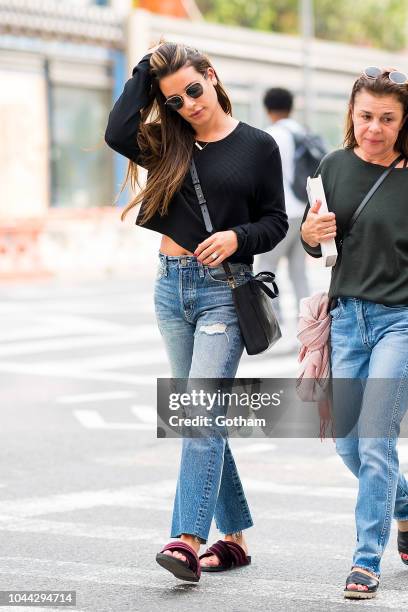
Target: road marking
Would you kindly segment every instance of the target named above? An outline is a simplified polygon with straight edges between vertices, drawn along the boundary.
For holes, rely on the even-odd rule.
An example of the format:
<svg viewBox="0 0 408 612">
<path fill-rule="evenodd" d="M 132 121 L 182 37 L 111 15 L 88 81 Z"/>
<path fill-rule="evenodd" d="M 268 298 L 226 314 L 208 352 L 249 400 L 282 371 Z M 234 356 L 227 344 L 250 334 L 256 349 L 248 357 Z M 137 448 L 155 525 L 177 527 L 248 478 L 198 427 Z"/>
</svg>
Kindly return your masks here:
<svg viewBox="0 0 408 612">
<path fill-rule="evenodd" d="M 57 403 L 66 404 L 76 404 L 83 403 L 100 402 L 112 400 L 130 399 L 135 397 L 135 393 L 127 391 L 106 391 L 108 392 L 89 393 L 74 395 L 66 395 L 58 397 L 56 400 Z"/>
<path fill-rule="evenodd" d="M 138 386 L 141 385 L 151 386 L 150 385 L 156 386 L 156 377 L 166 377 L 170 376 L 168 368 L 161 370 L 157 369 L 155 377 L 145 375 L 114 373 L 116 372 L 87 372 L 81 371 L 80 366 L 76 369 L 68 369 L 64 367 L 62 362 L 53 365 L 49 363 L 45 364 L 37 363 L 0 362 L 0 372 L 4 372 L 62 378 L 98 381 L 107 381 L 119 383 L 125 383 Z"/>
<path fill-rule="evenodd" d="M 338 499 L 354 499 L 356 495 L 357 487 L 343 487 L 323 486 L 297 485 L 293 484 L 289 485 L 260 480 L 244 478 L 244 488 L 247 490 L 262 493 L 266 493 L 296 495 L 311 497 L 340 498 Z"/>
<path fill-rule="evenodd" d="M 43 514 L 62 513 L 76 510 L 107 506 L 117 506 L 129 508 L 143 508 L 160 510 L 168 510 L 172 508 L 172 502 L 175 491 L 176 479 L 167 479 L 150 483 L 114 489 L 108 488 L 91 491 L 88 490 L 40 497 L 32 497 L 0 501 L 0 517 L 4 516 L 7 521 L 11 517 L 28 517 L 39 516 Z M 307 497 L 321 497 L 343 499 L 354 499 L 356 494 L 356 487 L 344 487 L 297 485 L 289 485 L 257 480 L 249 478 L 243 478 L 244 489 L 252 492 L 281 495 L 297 495 Z"/>
<path fill-rule="evenodd" d="M 163 593 L 170 589 L 176 592 L 178 585 L 183 586 L 152 563 L 139 568 L 136 552 L 134 560 L 127 566 L 109 565 L 105 563 L 94 563 L 76 562 L 30 557 L 18 557 L 6 556 L 0 557 L 0 574 L 49 580 L 51 575 L 54 581 L 64 584 L 75 583 L 86 583 L 106 585 L 119 585 L 125 587 L 145 587 L 157 591 L 158 607 L 162 603 Z M 324 588 L 316 588 L 316 582 L 306 576 L 301 580 L 294 580 L 289 565 L 287 575 L 279 579 L 267 577 L 263 578 L 258 575 L 259 568 L 247 568 L 244 582 L 240 571 L 228 576 L 228 580 L 223 576 L 215 576 L 205 580 L 205 587 L 204 591 L 206 599 L 214 597 L 220 598 L 223 587 L 230 601 L 255 601 L 261 603 L 272 601 L 279 605 L 281 610 L 300 606 L 299 602 L 313 603 L 313 609 L 329 609 L 331 604 L 338 607 L 351 605 L 342 597 L 343 582 L 341 577 L 334 583 L 325 578 Z M 364 601 L 364 609 L 371 608 L 385 610 L 405 610 L 408 605 L 408 594 L 400 589 L 392 589 L 380 593 L 380 600 Z M 137 592 L 135 592 L 135 604 L 137 600 Z"/>
<path fill-rule="evenodd" d="M 7 521 L 10 517 L 31 517 L 46 514 L 71 512 L 77 510 L 99 507 L 107 507 L 116 506 L 128 508 L 143 508 L 169 511 L 173 506 L 172 501 L 175 491 L 176 483 L 175 478 L 149 483 L 114 489 L 109 488 L 57 494 L 40 497 L 32 497 L 0 501 L 0 517 L 5 516 Z"/>
<path fill-rule="evenodd" d="M 89 429 L 110 430 L 128 430 L 147 431 L 156 429 L 156 424 L 147 423 L 145 422 L 139 423 L 111 422 L 105 421 L 98 411 L 90 410 L 75 410 L 73 414 L 83 426 Z"/>
<path fill-rule="evenodd" d="M 276 444 L 260 442 L 240 447 L 238 446 L 233 448 L 233 455 L 253 454 L 262 453 L 276 450 L 277 447 Z"/>
<path fill-rule="evenodd" d="M 145 405 L 135 405 L 131 407 L 131 410 L 136 417 L 142 422 L 148 424 L 154 424 L 154 428 L 158 427 L 157 426 L 157 413 L 155 409 L 151 406 Z"/>
<path fill-rule="evenodd" d="M 269 378 L 288 377 L 295 376 L 297 369 L 297 363 L 295 354 L 283 357 L 280 355 L 274 358 L 271 352 L 271 358 L 268 360 L 242 361 L 239 366 L 237 376 L 242 378 L 261 377 Z"/>
<path fill-rule="evenodd" d="M 149 587 L 154 586 L 163 591 L 163 574 L 161 569 L 142 569 L 137 567 L 137 554 L 135 550 L 134 562 L 125 567 L 114 565 L 80 562 L 62 561 L 55 559 L 45 559 L 30 557 L 16 557 L 6 556 L 0 557 L 0 574 L 23 575 L 28 574 L 32 577 L 42 577 L 50 579 L 51 575 L 54 581 L 60 580 L 64 582 L 88 582 L 99 584 L 131 585 L 136 586 L 142 581 L 147 579 Z"/>
<path fill-rule="evenodd" d="M 349 512 L 345 512 L 313 511 L 289 511 L 285 509 L 285 511 L 264 510 L 260 509 L 256 513 L 257 520 L 298 522 L 307 522 L 307 525 L 312 524 L 343 525 L 348 526 L 353 525 L 354 519 L 354 507 Z"/>
<path fill-rule="evenodd" d="M 73 314 L 100 315 L 121 314 L 130 313 L 134 314 L 141 313 L 154 313 L 153 298 L 150 303 L 145 294 L 138 299 L 128 296 L 120 303 L 110 303 L 106 301 L 107 295 L 97 301 L 83 301 L 83 302 L 63 300 L 59 301 L 44 300 L 29 304 L 25 301 L 9 301 L 0 305 L 0 315 L 10 315 L 15 318 L 22 315 L 27 316 L 28 309 L 31 315 L 35 316 L 50 312 L 54 314 Z"/>
<path fill-rule="evenodd" d="M 116 333 L 123 334 L 128 333 L 133 334 L 135 327 L 91 318 L 72 315 L 57 316 L 47 315 L 47 317 L 39 316 L 33 316 L 30 320 L 30 324 L 27 324 L 27 317 L 22 318 L 21 322 L 16 329 L 0 330 L 0 342 L 12 341 L 67 337 L 70 335 L 81 334 L 89 335 L 94 334 L 112 334 Z"/>
<path fill-rule="evenodd" d="M 127 367 L 137 367 L 141 366 L 167 364 L 167 359 L 165 351 L 161 346 L 154 349 L 142 349 L 130 352 L 123 352 L 115 354 L 102 354 L 87 358 L 80 357 L 80 368 L 84 370 L 109 370 Z M 78 367 L 78 357 L 71 359 L 58 360 L 58 365 L 63 364 L 68 368 L 73 368 Z M 47 362 L 42 362 L 42 365 L 47 365 Z"/>
<path fill-rule="evenodd" d="M 84 336 L 42 340 L 29 342 L 6 343 L 0 346 L 0 357 L 43 353 L 46 352 L 57 352 L 88 347 L 93 347 L 123 345 L 133 344 L 140 345 L 140 354 L 146 354 L 146 348 L 141 343 L 155 341 L 160 344 L 160 339 L 159 332 L 152 334 L 151 330 L 144 330 L 142 327 L 137 333 L 129 334 L 130 333 L 111 335 L 90 335 Z M 157 349 L 148 351 L 147 358 L 151 355 L 150 359 L 158 352 Z"/>
<path fill-rule="evenodd" d="M 116 526 L 109 524 L 100 524 L 96 525 L 90 522 L 80 522 L 56 521 L 40 519 L 7 517 L 0 516 L 0 530 L 3 531 L 23 533 L 45 533 L 53 535 L 60 535 L 68 537 L 91 538 L 121 541 L 140 541 L 147 540 L 159 542 L 163 539 L 163 535 L 160 530 L 150 529 L 146 527 Z"/>
</svg>

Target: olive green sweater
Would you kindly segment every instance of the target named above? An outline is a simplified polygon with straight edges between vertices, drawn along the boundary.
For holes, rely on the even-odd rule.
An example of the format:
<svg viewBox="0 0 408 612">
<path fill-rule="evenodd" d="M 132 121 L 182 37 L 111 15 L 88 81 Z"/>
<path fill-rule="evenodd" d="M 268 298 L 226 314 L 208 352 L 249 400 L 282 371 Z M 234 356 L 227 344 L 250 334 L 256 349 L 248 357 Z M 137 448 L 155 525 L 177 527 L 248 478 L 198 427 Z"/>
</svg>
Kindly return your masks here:
<svg viewBox="0 0 408 612">
<path fill-rule="evenodd" d="M 387 177 L 369 201 L 344 241 L 341 255 L 332 271 L 329 293 L 329 297 L 354 297 L 390 306 L 401 305 L 408 305 L 408 168 L 395 168 Z M 352 150 L 342 149 L 329 154 L 322 161 L 315 175 L 321 174 L 329 210 L 336 214 L 337 232 L 336 243 L 340 240 L 347 225 L 357 207 L 384 170 L 384 166 L 363 161 Z M 314 248 L 302 241 L 305 250 L 314 257 L 321 257 L 321 246 Z M 310 207 L 306 206 L 305 219 Z"/>
</svg>

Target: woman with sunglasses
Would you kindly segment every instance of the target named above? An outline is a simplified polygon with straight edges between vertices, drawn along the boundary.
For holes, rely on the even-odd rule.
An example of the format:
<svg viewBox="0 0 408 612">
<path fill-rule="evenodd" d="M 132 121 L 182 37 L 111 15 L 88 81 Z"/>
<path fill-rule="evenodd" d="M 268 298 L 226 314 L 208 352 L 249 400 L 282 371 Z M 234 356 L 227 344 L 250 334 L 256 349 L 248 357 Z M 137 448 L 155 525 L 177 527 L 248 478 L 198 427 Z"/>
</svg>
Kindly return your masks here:
<svg viewBox="0 0 408 612">
<path fill-rule="evenodd" d="M 285 236 L 288 227 L 284 204 L 280 155 L 277 145 L 271 136 L 232 117 L 230 100 L 208 58 L 197 50 L 180 44 L 163 43 L 146 54 L 136 67 L 110 114 L 105 139 L 110 146 L 130 160 L 128 175 L 135 183 L 138 177 L 137 165 L 148 170 L 146 186 L 124 210 L 122 217 L 137 204 L 142 203 L 136 224 L 162 234 L 155 288 L 155 308 L 159 329 L 164 341 L 174 378 L 234 378 L 243 350 L 243 343 L 228 281 L 221 263 L 227 259 L 238 285 L 251 277 L 254 254 L 269 251 Z M 220 571 L 248 564 L 250 559 L 246 542 L 242 532 L 254 524 L 227 438 L 211 434 L 198 438 L 184 438 L 171 529 L 172 540 L 156 557 L 158 563 L 182 580 L 199 581 L 201 571 Z M 208 235 L 189 169 L 193 157 L 215 232 Z M 198 559 L 200 545 L 205 544 L 213 517 L 223 537 Z"/>
<path fill-rule="evenodd" d="M 314 257 L 321 257 L 320 242 L 338 236 L 345 242 L 338 241 L 339 259 L 332 272 L 329 297 L 336 299 L 331 314 L 331 359 L 333 382 L 334 431 L 337 451 L 345 464 L 358 479 L 359 486 L 355 513 L 357 540 L 350 574 L 347 579 L 344 594 L 347 598 L 371 598 L 376 595 L 379 583 L 381 559 L 390 535 L 392 517 L 398 522 L 398 550 L 403 563 L 408 564 L 408 483 L 399 469 L 397 442 L 401 422 L 408 407 L 408 213 L 407 204 L 408 182 L 408 94 L 407 77 L 401 72 L 370 67 L 354 82 L 349 103 L 344 148 L 325 157 L 316 173 L 321 174 L 330 213 L 319 215 L 320 202 L 306 210 L 301 230 L 302 242 L 307 252 Z M 354 213 L 383 173 L 383 181 L 373 193 L 349 232 L 344 232 Z M 395 167 L 385 176 L 384 171 L 394 163 Z"/>
</svg>

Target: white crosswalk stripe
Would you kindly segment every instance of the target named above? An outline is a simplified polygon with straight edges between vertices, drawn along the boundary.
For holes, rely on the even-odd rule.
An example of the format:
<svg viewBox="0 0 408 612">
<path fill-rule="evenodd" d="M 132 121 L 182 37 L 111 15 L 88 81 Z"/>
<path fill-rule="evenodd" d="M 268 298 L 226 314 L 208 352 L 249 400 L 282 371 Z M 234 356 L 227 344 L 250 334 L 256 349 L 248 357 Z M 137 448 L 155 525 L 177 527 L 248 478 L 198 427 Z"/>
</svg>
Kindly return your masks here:
<svg viewBox="0 0 408 612">
<path fill-rule="evenodd" d="M 133 344 L 138 345 L 144 343 L 157 342 L 161 340 L 156 326 L 136 326 L 135 330 L 131 333 L 122 331 L 122 333 L 117 335 L 103 335 L 91 336 L 89 330 L 87 336 L 54 339 L 50 340 L 38 340 L 34 342 L 3 343 L 0 347 L 0 357 L 31 354 L 38 354 L 50 352 L 63 352 L 72 349 L 84 349 L 94 347 L 98 347 Z M 141 350 L 146 351 L 146 347 L 141 347 Z M 151 354 L 157 353 L 157 351 L 151 351 Z"/>
<path fill-rule="evenodd" d="M 106 489 L 83 491 L 39 497 L 23 498 L 16 500 L 6 500 L 0 501 L 0 528 L 11 519 L 38 516 L 45 514 L 70 512 L 74 510 L 94 508 L 100 506 L 119 506 L 127 508 L 140 508 L 164 510 L 170 508 L 174 493 L 175 484 L 173 480 L 163 480 L 155 482 L 113 489 Z M 307 485 L 285 484 L 245 476 L 244 481 L 245 489 L 262 494 L 286 495 L 340 499 L 354 499 L 356 492 L 356 487 L 339 487 L 323 485 L 311 487 Z"/>
<path fill-rule="evenodd" d="M 99 392 L 92 393 L 88 393 L 73 395 L 68 395 L 57 397 L 56 400 L 57 403 L 69 405 L 74 404 L 90 403 L 97 402 L 97 403 L 106 401 L 128 399 L 135 397 L 136 393 L 131 392 L 123 390 L 124 391 L 119 390 L 115 391 Z"/>
<path fill-rule="evenodd" d="M 74 415 L 83 426 L 89 429 L 119 430 L 156 431 L 156 424 L 149 422 L 112 422 L 105 420 L 99 412 L 95 410 L 74 410 Z"/>
<path fill-rule="evenodd" d="M 140 405 L 135 405 L 131 407 L 131 412 L 135 415 L 137 419 L 143 423 L 152 425 L 153 423 L 156 429 L 157 419 L 157 414 L 154 406 L 146 406 L 138 404 Z"/>
</svg>

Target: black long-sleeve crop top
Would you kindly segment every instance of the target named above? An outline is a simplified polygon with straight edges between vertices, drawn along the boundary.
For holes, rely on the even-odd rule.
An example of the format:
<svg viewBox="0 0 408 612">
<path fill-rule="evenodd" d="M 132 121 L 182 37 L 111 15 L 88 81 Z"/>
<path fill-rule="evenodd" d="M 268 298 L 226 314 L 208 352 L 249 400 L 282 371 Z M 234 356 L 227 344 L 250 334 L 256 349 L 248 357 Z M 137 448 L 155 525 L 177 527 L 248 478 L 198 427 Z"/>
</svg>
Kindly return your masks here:
<svg viewBox="0 0 408 612">
<path fill-rule="evenodd" d="M 204 194 L 215 231 L 233 230 L 238 236 L 238 249 L 227 261 L 252 264 L 254 254 L 266 252 L 273 249 L 286 235 L 288 224 L 285 210 L 280 153 L 277 144 L 270 135 L 243 122 L 239 122 L 232 132 L 223 139 L 210 143 L 201 150 L 194 147 L 193 155 Z M 149 65 L 150 54 L 147 54 L 133 70 L 132 75 L 110 113 L 105 138 L 110 147 L 138 164 L 143 165 L 137 138 L 140 121 L 140 111 L 147 103 L 151 80 Z M 181 187 L 169 204 L 168 214 L 162 216 L 158 213 L 141 225 L 142 204 L 135 224 L 169 236 L 185 249 L 194 252 L 198 244 L 209 236 L 204 223 L 189 171 Z"/>
</svg>

